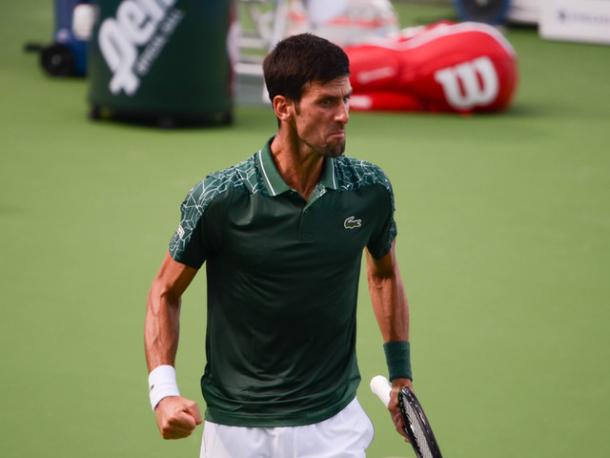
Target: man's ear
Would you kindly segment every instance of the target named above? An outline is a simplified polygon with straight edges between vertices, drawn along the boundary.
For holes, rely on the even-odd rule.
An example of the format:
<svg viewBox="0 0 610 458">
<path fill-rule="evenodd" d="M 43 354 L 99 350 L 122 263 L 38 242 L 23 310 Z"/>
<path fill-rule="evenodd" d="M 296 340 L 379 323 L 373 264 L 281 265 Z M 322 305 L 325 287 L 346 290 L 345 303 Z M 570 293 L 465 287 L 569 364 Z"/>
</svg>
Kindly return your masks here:
<svg viewBox="0 0 610 458">
<path fill-rule="evenodd" d="M 284 96 L 280 95 L 276 95 L 272 100 L 272 104 L 274 112 L 277 118 L 280 122 L 289 120 L 293 116 L 294 112 L 294 102 Z"/>
</svg>

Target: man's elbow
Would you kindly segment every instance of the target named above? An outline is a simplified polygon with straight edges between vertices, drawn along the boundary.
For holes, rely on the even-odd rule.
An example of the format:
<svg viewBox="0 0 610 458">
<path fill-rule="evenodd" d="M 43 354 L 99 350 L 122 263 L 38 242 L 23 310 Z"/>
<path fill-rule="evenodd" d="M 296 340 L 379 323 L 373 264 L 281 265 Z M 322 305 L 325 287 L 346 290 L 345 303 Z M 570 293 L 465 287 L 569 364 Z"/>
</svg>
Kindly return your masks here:
<svg viewBox="0 0 610 458">
<path fill-rule="evenodd" d="M 161 307 L 179 307 L 180 303 L 180 296 L 164 281 L 160 278 L 156 278 L 154 279 L 149 292 L 148 302 L 149 308 L 151 308 L 153 312 L 158 312 Z"/>
<path fill-rule="evenodd" d="M 370 272 L 368 274 L 368 281 L 370 286 L 375 289 L 383 289 L 391 284 L 395 281 L 395 277 L 394 273 L 390 271 L 391 272 L 374 272 L 376 273 Z"/>
</svg>

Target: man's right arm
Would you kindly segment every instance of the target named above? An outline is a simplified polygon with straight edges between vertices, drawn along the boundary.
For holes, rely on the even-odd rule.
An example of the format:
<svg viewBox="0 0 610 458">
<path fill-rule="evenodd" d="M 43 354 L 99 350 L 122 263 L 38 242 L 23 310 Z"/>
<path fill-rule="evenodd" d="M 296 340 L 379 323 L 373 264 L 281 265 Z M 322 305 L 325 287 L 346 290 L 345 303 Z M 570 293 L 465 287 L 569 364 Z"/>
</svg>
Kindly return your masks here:
<svg viewBox="0 0 610 458">
<path fill-rule="evenodd" d="M 147 303 L 145 323 L 145 350 L 147 365 L 149 373 L 161 365 L 175 366 L 175 358 L 178 346 L 181 297 L 197 273 L 196 269 L 176 261 L 167 253 L 159 271 L 152 284 Z M 154 408 L 158 427 L 164 439 L 176 439 L 189 436 L 195 428 L 202 420 L 196 403 L 180 396 L 168 396 L 160 400 Z"/>
</svg>

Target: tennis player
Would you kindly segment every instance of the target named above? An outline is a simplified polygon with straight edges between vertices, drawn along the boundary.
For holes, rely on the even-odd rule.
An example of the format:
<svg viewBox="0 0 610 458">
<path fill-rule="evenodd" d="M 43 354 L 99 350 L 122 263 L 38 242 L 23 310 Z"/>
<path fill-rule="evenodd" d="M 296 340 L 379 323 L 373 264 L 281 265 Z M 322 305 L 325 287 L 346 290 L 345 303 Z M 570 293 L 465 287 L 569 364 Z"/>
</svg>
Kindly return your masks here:
<svg viewBox="0 0 610 458">
<path fill-rule="evenodd" d="M 277 133 L 246 161 L 206 177 L 189 192 L 181 207 L 181 220 L 150 291 L 145 324 L 145 344 L 151 402 L 162 437 L 170 440 L 189 436 L 202 421 L 196 402 L 180 397 L 174 366 L 178 343 L 180 298 L 205 261 L 207 278 L 206 366 L 200 384 L 207 407 L 200 457 L 363 457 L 373 437 L 372 424 L 355 398 L 360 379 L 355 350 L 357 290 L 362 253 L 366 252 L 369 292 L 383 339 L 393 394 L 389 409 L 399 432 L 403 433 L 395 396 L 400 387 L 411 385 L 407 303 L 395 255 L 396 230 L 392 186 L 380 168 L 370 163 L 344 156 L 351 90 L 347 55 L 337 46 L 313 35 L 302 34 L 282 40 L 264 61 L 264 76 L 278 125 Z"/>
</svg>

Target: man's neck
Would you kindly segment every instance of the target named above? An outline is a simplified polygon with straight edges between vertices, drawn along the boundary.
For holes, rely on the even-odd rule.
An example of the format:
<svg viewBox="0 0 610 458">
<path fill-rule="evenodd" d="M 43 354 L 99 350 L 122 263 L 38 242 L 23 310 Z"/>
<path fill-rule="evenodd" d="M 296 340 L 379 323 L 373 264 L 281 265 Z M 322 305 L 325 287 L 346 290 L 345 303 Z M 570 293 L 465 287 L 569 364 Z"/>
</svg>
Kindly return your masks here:
<svg viewBox="0 0 610 458">
<path fill-rule="evenodd" d="M 302 196 L 307 201 L 320 179 L 324 165 L 324 157 L 314 152 L 306 145 L 300 143 L 294 138 L 280 130 L 273 140 L 270 146 L 272 157 L 281 176 L 288 185 Z"/>
</svg>

